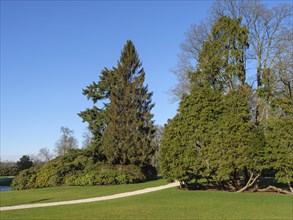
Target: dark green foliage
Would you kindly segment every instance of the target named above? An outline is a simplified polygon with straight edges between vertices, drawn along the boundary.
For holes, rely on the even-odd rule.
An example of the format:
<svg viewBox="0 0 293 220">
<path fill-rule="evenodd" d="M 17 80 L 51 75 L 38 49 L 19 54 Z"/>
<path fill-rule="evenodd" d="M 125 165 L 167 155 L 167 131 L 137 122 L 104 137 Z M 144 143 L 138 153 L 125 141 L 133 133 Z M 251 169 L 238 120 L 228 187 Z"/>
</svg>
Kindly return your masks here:
<svg viewBox="0 0 293 220">
<path fill-rule="evenodd" d="M 239 90 L 230 92 L 224 96 L 223 102 L 224 106 L 223 112 L 217 123 L 218 133 L 213 137 L 212 141 L 217 149 L 215 160 L 218 168 L 215 174 L 215 179 L 218 181 L 222 181 L 229 177 L 229 185 L 234 189 L 239 189 L 242 183 L 248 181 L 246 175 L 253 176 L 260 174 L 263 168 L 262 162 L 262 158 L 264 154 L 264 137 L 261 130 L 256 125 L 251 122 L 250 113 L 250 107 L 247 101 L 246 94 L 246 87 L 239 87 Z"/>
<path fill-rule="evenodd" d="M 113 69 L 112 74 L 107 75 L 111 87 L 109 96 L 110 102 L 107 108 L 107 126 L 103 135 L 102 151 L 107 158 L 108 162 L 113 165 L 117 164 L 126 165 L 130 164 L 142 167 L 146 167 L 150 164 L 152 156 L 154 152 L 153 141 L 155 130 L 152 119 L 153 116 L 150 112 L 153 106 L 151 102 L 152 93 L 148 93 L 148 87 L 143 85 L 145 78 L 145 74 L 137 53 L 132 42 L 128 41 L 125 45 L 118 63 L 118 67 Z"/>
<path fill-rule="evenodd" d="M 84 186 L 87 185 L 103 185 L 124 184 L 133 183 L 145 181 L 146 179 L 145 175 L 141 171 L 137 166 L 130 165 L 126 166 L 110 166 L 106 164 L 97 164 L 91 167 L 87 167 L 86 169 L 92 169 L 86 172 L 81 172 L 74 175 L 68 176 L 65 180 L 65 184 L 68 185 Z"/>
<path fill-rule="evenodd" d="M 19 171 L 21 171 L 29 168 L 33 166 L 33 162 L 29 156 L 25 155 L 24 154 L 16 164 Z"/>
<path fill-rule="evenodd" d="M 199 179 L 204 178 L 217 184 L 221 187 L 227 187 L 235 190 L 241 188 L 242 184 L 248 182 L 247 175 L 257 176 L 263 168 L 261 158 L 264 153 L 264 138 L 262 133 L 250 120 L 250 108 L 247 102 L 245 94 L 245 89 L 241 87 L 236 91 L 232 91 L 225 95 L 215 91 L 208 86 L 202 86 L 193 88 L 190 95 L 185 95 L 181 101 L 178 113 L 173 119 L 169 121 L 165 128 L 161 149 L 161 170 L 164 177 L 170 180 L 177 180 L 190 184 L 198 181 Z"/>
<path fill-rule="evenodd" d="M 240 26 L 241 19 L 234 20 L 227 17 L 221 17 L 212 28 L 210 39 L 203 46 L 199 59 L 198 70 L 189 74 L 192 87 L 189 95 L 183 96 L 177 115 L 166 124 L 161 147 L 161 168 L 163 176 L 170 180 L 179 180 L 185 185 L 198 184 L 198 180 L 203 178 L 219 187 L 237 190 L 246 184 L 254 183 L 264 167 L 262 161 L 264 150 L 264 137 L 261 130 L 252 123 L 250 114 L 251 108 L 248 102 L 248 94 L 252 93 L 245 84 L 244 53 L 247 46 L 247 29 Z"/>
<path fill-rule="evenodd" d="M 208 85 L 202 85 L 199 87 L 194 87 L 190 95 L 185 95 L 182 100 L 177 114 L 174 119 L 169 121 L 164 130 L 162 143 L 161 146 L 161 169 L 163 176 L 170 180 L 189 181 L 209 176 L 214 170 L 213 164 L 209 163 L 211 158 L 205 157 L 213 155 L 209 152 L 215 150 L 211 145 L 211 141 L 214 137 L 217 128 L 215 124 L 222 111 L 223 107 L 221 103 L 222 95 L 213 91 Z"/>
<path fill-rule="evenodd" d="M 162 139 L 163 129 L 164 131 L 164 126 L 159 125 L 155 125 L 156 130 L 154 138 L 154 146 L 155 152 L 152 158 L 152 162 L 151 163 L 156 169 L 159 173 L 160 165 L 160 161 L 159 157 L 160 147 Z"/>
<path fill-rule="evenodd" d="M 227 17 L 221 17 L 211 29 L 211 34 L 207 42 L 203 44 L 199 57 L 198 69 L 194 72 L 189 73 L 191 88 L 189 95 L 183 95 L 177 115 L 166 124 L 161 147 L 161 170 L 164 177 L 171 181 L 178 179 L 184 185 L 188 187 L 194 184 L 198 187 L 198 180 L 204 178 L 211 186 L 216 184 L 219 188 L 242 192 L 249 188 L 257 189 L 258 179 L 263 174 L 269 174 L 275 177 L 278 182 L 287 183 L 292 193 L 293 171 L 293 100 L 290 92 L 282 93 L 282 83 L 279 88 L 271 86 L 265 88 L 266 105 L 262 112 L 262 123 L 254 123 L 251 119 L 253 111 L 252 107 L 254 103 L 253 94 L 259 94 L 258 90 L 254 91 L 245 84 L 244 54 L 247 47 L 247 29 L 240 26 L 241 19 L 234 20 Z M 286 89 L 291 87 L 287 79 Z"/>
<path fill-rule="evenodd" d="M 150 167 L 152 157 L 155 151 L 154 141 L 155 129 L 152 119 L 151 110 L 154 106 L 151 99 L 152 93 L 148 92 L 148 87 L 144 85 L 145 73 L 132 41 L 128 41 L 124 47 L 117 65 L 110 70 L 106 68 L 102 71 L 99 83 L 93 83 L 83 90 L 83 94 L 95 104 L 101 104 L 102 108 L 95 106 L 80 113 L 79 115 L 84 121 L 89 123 L 89 130 L 93 133 L 93 138 L 91 143 L 87 150 L 93 154 L 97 161 L 106 161 L 111 165 L 133 165 L 138 166 L 145 170 Z"/>
<path fill-rule="evenodd" d="M 36 166 L 23 171 L 13 180 L 12 189 L 17 190 L 35 188 L 51 187 L 65 185 L 75 185 L 79 186 L 92 185 L 106 185 L 121 184 L 142 182 L 151 179 L 156 171 L 149 168 L 145 170 L 137 166 L 131 165 L 110 165 L 105 162 L 94 162 L 94 157 L 86 155 L 89 153 L 85 150 L 72 150 L 63 156 L 58 157 L 41 166 Z"/>
<path fill-rule="evenodd" d="M 276 99 L 272 100 L 272 104 L 271 115 L 269 119 L 263 124 L 266 139 L 267 147 L 266 145 L 267 155 L 266 153 L 267 158 L 268 168 L 274 169 L 276 178 L 279 182 L 287 183 L 289 187 L 292 187 L 293 179 L 293 115 L 293 100 L 288 97 L 283 97 Z"/>
</svg>

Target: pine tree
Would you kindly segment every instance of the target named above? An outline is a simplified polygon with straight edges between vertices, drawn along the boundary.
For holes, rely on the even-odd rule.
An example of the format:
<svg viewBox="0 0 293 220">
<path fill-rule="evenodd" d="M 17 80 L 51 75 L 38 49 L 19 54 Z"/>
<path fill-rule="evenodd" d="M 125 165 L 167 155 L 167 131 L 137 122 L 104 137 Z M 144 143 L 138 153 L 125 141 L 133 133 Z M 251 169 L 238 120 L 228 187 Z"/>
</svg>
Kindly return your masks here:
<svg viewBox="0 0 293 220">
<path fill-rule="evenodd" d="M 267 152 L 266 157 L 266 162 L 269 168 L 274 169 L 276 173 L 275 176 L 277 181 L 287 183 L 292 194 L 293 192 L 293 99 L 289 96 L 284 95 L 280 97 L 276 97 L 272 100 L 272 105 L 270 113 L 270 118 L 263 124 L 266 141 L 266 148 Z"/>
<path fill-rule="evenodd" d="M 171 120 L 170 119 L 164 130 L 160 153 L 161 163 L 161 172 L 164 177 L 170 180 L 178 180 L 188 187 L 188 184 L 195 180 L 202 178 L 210 179 L 216 168 L 214 165 L 213 160 L 217 156 L 213 153 L 215 149 L 212 144 L 212 140 L 215 136 L 217 129 L 216 123 L 223 110 L 222 99 L 222 94 L 214 91 L 208 84 L 204 84 L 200 85 L 194 85 L 189 95 L 184 95 L 180 104 L 177 115 Z"/>
<path fill-rule="evenodd" d="M 153 116 L 150 111 L 153 107 L 152 100 L 151 101 L 152 93 L 148 93 L 148 87 L 144 85 L 145 73 L 134 46 L 131 41 L 127 41 L 126 45 L 125 45 L 118 63 L 118 67 L 113 69 L 113 74 L 108 78 L 111 86 L 109 94 L 110 103 L 107 109 L 107 126 L 104 133 L 102 149 L 107 158 L 110 163 L 115 164 L 127 165 L 131 164 L 143 167 L 150 165 L 151 159 L 154 152 L 153 140 L 155 133 L 155 128 L 152 119 Z"/>
<path fill-rule="evenodd" d="M 154 140 L 155 128 L 151 111 L 154 105 L 152 102 L 152 93 L 148 91 L 148 86 L 144 86 L 145 77 L 145 73 L 135 47 L 131 41 L 127 41 L 122 51 L 120 59 L 117 65 L 110 70 L 106 68 L 102 71 L 98 84 L 94 82 L 83 91 L 84 94 L 96 104 L 102 105 L 102 109 L 95 106 L 91 109 L 87 109 L 79 114 L 84 120 L 89 123 L 89 128 L 93 135 L 92 147 L 92 151 L 99 155 L 99 158 L 105 158 L 111 165 L 134 165 L 146 170 L 150 167 L 152 157 L 155 151 Z M 101 103 L 103 101 L 106 103 Z"/>
<path fill-rule="evenodd" d="M 244 190 L 253 185 L 260 175 L 264 167 L 262 158 L 264 154 L 264 137 L 262 131 L 255 124 L 251 122 L 250 107 L 246 97 L 248 88 L 245 86 L 239 86 L 237 90 L 231 91 L 227 94 L 224 95 L 223 102 L 224 108 L 222 113 L 217 122 L 217 133 L 213 139 L 213 144 L 217 149 L 216 156 L 214 161 L 217 167 L 217 171 L 215 173 L 215 179 L 218 181 L 222 181 L 229 177 L 228 187 L 234 190 L 240 190 L 243 182 L 245 183 Z"/>
<path fill-rule="evenodd" d="M 109 98 L 110 85 L 109 78 L 112 73 L 112 71 L 106 68 L 101 72 L 99 83 L 94 82 L 90 85 L 83 89 L 83 95 L 87 96 L 87 99 L 92 101 L 95 105 L 91 108 L 88 108 L 78 114 L 83 120 L 83 122 L 87 122 L 89 131 L 92 133 L 92 137 L 91 142 L 87 148 L 90 154 L 97 160 L 105 160 L 105 156 L 101 153 L 102 138 L 105 128 L 107 125 L 106 120 L 107 108 L 107 104 L 103 103 L 103 101 L 107 101 Z M 97 107 L 98 104 L 103 107 Z"/>
</svg>

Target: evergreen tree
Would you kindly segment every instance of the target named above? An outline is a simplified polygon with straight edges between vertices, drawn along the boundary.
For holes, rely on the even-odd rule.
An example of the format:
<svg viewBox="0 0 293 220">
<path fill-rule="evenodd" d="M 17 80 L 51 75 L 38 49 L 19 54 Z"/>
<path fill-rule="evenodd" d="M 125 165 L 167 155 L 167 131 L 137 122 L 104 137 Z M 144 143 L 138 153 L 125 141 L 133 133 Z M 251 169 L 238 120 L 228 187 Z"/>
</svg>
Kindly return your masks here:
<svg viewBox="0 0 293 220">
<path fill-rule="evenodd" d="M 215 179 L 218 181 L 222 181 L 229 177 L 228 187 L 238 191 L 242 186 L 243 183 L 245 183 L 243 190 L 253 185 L 260 175 L 264 167 L 262 158 L 264 154 L 264 138 L 261 130 L 256 125 L 251 122 L 250 109 L 251 108 L 247 100 L 246 93 L 248 88 L 245 86 L 239 86 L 236 91 L 231 91 L 224 96 L 223 103 L 224 107 L 223 112 L 217 123 L 218 132 L 212 140 L 214 146 L 218 149 L 216 153 L 215 162 L 217 165 L 217 172 L 215 172 Z"/>
<path fill-rule="evenodd" d="M 102 149 L 109 162 L 113 164 L 131 165 L 137 165 L 142 167 L 149 166 L 154 152 L 153 140 L 155 133 L 155 128 L 153 124 L 151 110 L 153 106 L 151 98 L 153 94 L 148 92 L 148 87 L 143 85 L 145 78 L 145 73 L 134 46 L 131 41 L 127 41 L 126 45 L 125 45 L 118 63 L 118 67 L 113 69 L 113 74 L 109 77 L 110 87 L 109 97 L 110 103 L 107 108 L 107 126 L 104 133 Z"/>
<path fill-rule="evenodd" d="M 277 181 L 287 183 L 292 194 L 293 192 L 293 187 L 292 189 L 293 179 L 293 100 L 289 97 L 283 96 L 272 100 L 272 106 L 270 114 L 270 118 L 263 124 L 266 141 L 266 148 L 267 152 L 266 157 L 266 162 L 269 168 L 274 169 L 276 173 L 275 176 Z"/>
<path fill-rule="evenodd" d="M 223 110 L 222 99 L 222 94 L 215 91 L 207 84 L 203 84 L 201 85 L 194 85 L 190 95 L 184 95 L 179 107 L 177 115 L 171 120 L 170 119 L 164 130 L 160 153 L 161 163 L 161 169 L 163 176 L 170 180 L 178 180 L 187 185 L 194 180 L 197 180 L 203 178 L 211 179 L 216 168 L 213 162 L 215 156 L 214 151 L 214 147 L 212 144 L 212 140 L 215 136 L 217 128 L 216 123 Z"/>
<path fill-rule="evenodd" d="M 151 160 L 155 150 L 153 141 L 155 133 L 155 129 L 152 117 L 151 110 L 154 106 L 151 99 L 152 93 L 148 92 L 148 87 L 144 85 L 145 73 L 135 48 L 131 41 L 127 41 L 124 47 L 117 65 L 110 70 L 106 68 L 102 71 L 98 84 L 94 82 L 83 91 L 84 94 L 96 104 L 92 109 L 87 109 L 79 114 L 85 122 L 89 122 L 89 129 L 93 135 L 91 146 L 91 151 L 100 159 L 106 159 L 111 165 L 134 165 L 139 166 L 144 169 L 150 166 Z M 101 108 L 96 107 L 100 103 Z"/>
<path fill-rule="evenodd" d="M 251 110 L 247 100 L 248 89 L 245 85 L 244 53 L 247 46 L 247 29 L 240 26 L 241 20 L 236 20 L 226 17 L 221 17 L 212 28 L 212 34 L 207 42 L 203 44 L 203 48 L 199 55 L 199 62 L 197 71 L 189 74 L 192 87 L 189 95 L 183 95 L 177 115 L 166 125 L 161 148 L 161 169 L 164 176 L 171 180 L 176 179 L 187 184 L 187 185 L 200 178 L 204 178 L 218 184 L 219 187 L 228 187 L 238 191 L 245 181 L 244 190 L 253 185 L 260 175 L 263 168 L 261 160 L 264 148 L 262 132 L 251 122 L 250 114 Z M 228 177 L 231 182 L 227 182 Z"/>
<path fill-rule="evenodd" d="M 31 158 L 27 155 L 23 155 L 19 160 L 19 161 L 16 162 L 16 165 L 18 169 L 18 171 L 22 171 L 23 170 L 28 169 L 33 166 L 33 162 Z"/>
<path fill-rule="evenodd" d="M 238 84 L 244 85 L 246 80 L 245 65 L 245 52 L 248 47 L 248 31 L 245 26 L 241 26 L 241 19 L 234 19 L 224 16 L 219 18 L 211 30 L 211 33 L 208 40 L 203 44 L 201 52 L 199 54 L 199 58 L 198 69 L 201 76 L 199 79 L 203 79 L 208 81 L 210 85 L 225 92 L 226 91 L 234 90 Z"/>
<path fill-rule="evenodd" d="M 102 101 L 107 101 L 109 99 L 110 87 L 109 77 L 112 73 L 112 71 L 106 68 L 101 72 L 100 79 L 98 83 L 94 82 L 90 85 L 83 89 L 83 93 L 87 98 L 87 99 L 92 101 L 95 105 L 91 108 L 88 108 L 84 111 L 83 111 L 78 114 L 83 120 L 83 122 L 87 122 L 89 131 L 92 133 L 92 138 L 90 143 L 87 149 L 93 157 L 97 160 L 104 160 L 105 158 L 101 151 L 102 139 L 105 127 L 107 126 L 106 119 L 107 109 L 106 111 L 108 105 L 106 103 L 102 103 Z M 98 104 L 103 107 L 97 107 Z"/>
</svg>

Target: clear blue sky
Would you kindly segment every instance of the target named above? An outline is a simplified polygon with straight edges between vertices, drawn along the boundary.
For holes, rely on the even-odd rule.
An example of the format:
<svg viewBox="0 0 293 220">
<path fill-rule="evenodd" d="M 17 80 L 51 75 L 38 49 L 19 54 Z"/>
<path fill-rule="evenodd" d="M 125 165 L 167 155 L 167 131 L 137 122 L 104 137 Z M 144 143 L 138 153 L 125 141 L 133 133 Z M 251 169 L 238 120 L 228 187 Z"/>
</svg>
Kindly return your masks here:
<svg viewBox="0 0 293 220">
<path fill-rule="evenodd" d="M 86 127 L 77 113 L 93 105 L 82 94 L 82 89 L 93 81 L 97 81 L 101 70 L 105 67 L 111 68 L 118 61 L 122 47 L 128 39 L 133 40 L 146 72 L 146 82 L 149 86 L 149 90 L 154 92 L 153 100 L 156 105 L 153 111 L 156 124 L 162 125 L 175 115 L 178 103 L 171 103 L 168 90 L 176 84 L 176 79 L 171 70 L 176 67 L 177 56 L 180 51 L 180 45 L 184 40 L 184 34 L 188 29 L 190 25 L 198 22 L 206 17 L 212 1 L 162 1 L 158 2 L 110 1 L 7 1 L 1 1 L 1 160 L 18 160 L 23 154 L 37 154 L 40 148 L 47 147 L 52 150 L 60 135 L 59 131 L 61 126 L 70 127 L 81 145 L 83 133 Z"/>
</svg>

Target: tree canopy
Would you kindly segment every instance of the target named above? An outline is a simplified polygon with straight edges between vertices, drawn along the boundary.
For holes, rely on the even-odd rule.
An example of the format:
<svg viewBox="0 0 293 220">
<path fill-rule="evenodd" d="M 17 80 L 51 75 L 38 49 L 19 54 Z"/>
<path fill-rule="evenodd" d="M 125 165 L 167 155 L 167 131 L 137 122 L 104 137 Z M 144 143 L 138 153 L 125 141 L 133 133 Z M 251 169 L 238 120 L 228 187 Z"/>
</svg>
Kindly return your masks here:
<svg viewBox="0 0 293 220">
<path fill-rule="evenodd" d="M 253 90 L 246 82 L 245 55 L 248 48 L 248 30 L 241 23 L 241 19 L 223 16 L 216 20 L 205 42 L 202 43 L 201 49 L 198 53 L 198 60 L 197 69 L 187 72 L 189 83 L 189 92 L 182 96 L 177 115 L 169 121 L 164 130 L 160 154 L 161 171 L 164 177 L 170 180 L 179 180 L 182 187 L 192 188 L 203 187 L 198 180 L 205 179 L 211 184 L 206 184 L 205 187 L 214 186 L 221 188 L 240 192 L 258 186 L 258 179 L 267 169 L 273 169 L 276 174 L 276 179 L 287 183 L 291 191 L 292 175 L 292 148 L 292 98 L 289 93 L 279 93 L 277 87 L 271 87 L 272 92 L 270 110 L 265 124 L 254 119 L 254 94 L 259 92 Z"/>
</svg>

